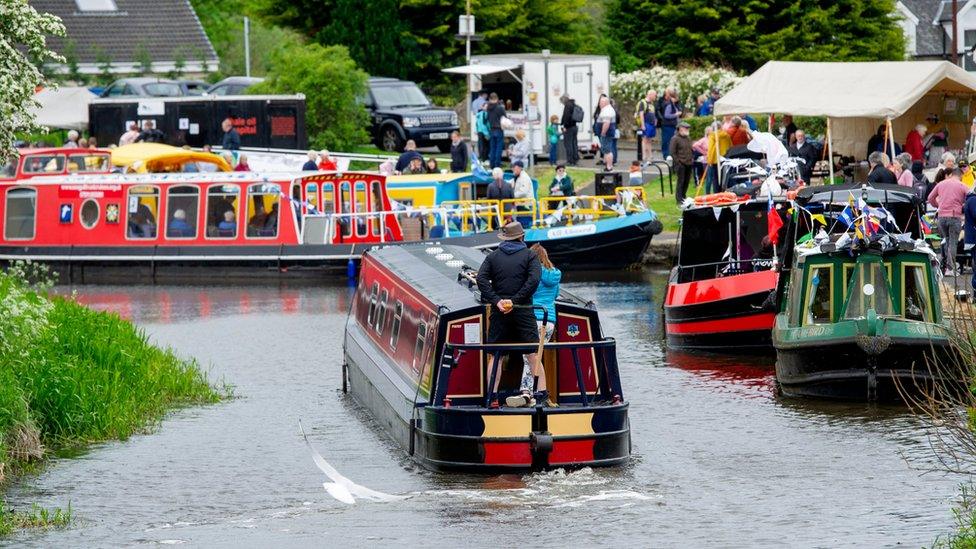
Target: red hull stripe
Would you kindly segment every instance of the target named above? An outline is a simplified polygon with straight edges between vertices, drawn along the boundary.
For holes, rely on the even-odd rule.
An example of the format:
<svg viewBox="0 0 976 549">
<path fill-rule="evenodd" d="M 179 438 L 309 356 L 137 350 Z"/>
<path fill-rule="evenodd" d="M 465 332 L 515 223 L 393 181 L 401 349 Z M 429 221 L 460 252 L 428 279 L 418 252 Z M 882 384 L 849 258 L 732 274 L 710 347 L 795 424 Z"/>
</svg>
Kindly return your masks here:
<svg viewBox="0 0 976 549">
<path fill-rule="evenodd" d="M 532 461 L 531 451 L 529 442 L 484 442 L 484 463 L 495 465 L 531 465 Z"/>
<path fill-rule="evenodd" d="M 776 313 L 762 313 L 754 315 L 715 320 L 675 323 L 668 323 L 666 327 L 669 334 L 699 334 L 725 332 L 735 332 L 759 330 L 772 330 Z"/>
<path fill-rule="evenodd" d="M 577 463 L 594 461 L 594 451 L 595 439 L 580 439 L 582 440 L 554 441 L 552 450 L 549 456 L 549 461 L 550 465 L 574 464 Z"/>
<path fill-rule="evenodd" d="M 706 303 L 769 291 L 776 287 L 778 277 L 778 273 L 770 270 L 731 276 L 670 285 L 668 287 L 665 305 L 669 307 Z"/>
</svg>

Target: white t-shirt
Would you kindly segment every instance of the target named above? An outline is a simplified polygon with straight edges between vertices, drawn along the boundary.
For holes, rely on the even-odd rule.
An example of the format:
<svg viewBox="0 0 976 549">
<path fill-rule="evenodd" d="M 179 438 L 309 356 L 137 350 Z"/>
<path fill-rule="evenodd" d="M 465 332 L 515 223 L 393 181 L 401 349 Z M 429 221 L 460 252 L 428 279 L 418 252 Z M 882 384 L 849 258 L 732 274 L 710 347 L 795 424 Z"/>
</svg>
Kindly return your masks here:
<svg viewBox="0 0 976 549">
<path fill-rule="evenodd" d="M 602 108 L 599 114 L 598 122 L 602 124 L 608 122 L 615 125 L 616 119 L 616 113 L 613 107 L 609 103 L 606 106 Z"/>
<path fill-rule="evenodd" d="M 523 170 L 520 175 L 513 181 L 513 194 L 514 198 L 534 198 L 532 182 L 531 177 Z"/>
</svg>

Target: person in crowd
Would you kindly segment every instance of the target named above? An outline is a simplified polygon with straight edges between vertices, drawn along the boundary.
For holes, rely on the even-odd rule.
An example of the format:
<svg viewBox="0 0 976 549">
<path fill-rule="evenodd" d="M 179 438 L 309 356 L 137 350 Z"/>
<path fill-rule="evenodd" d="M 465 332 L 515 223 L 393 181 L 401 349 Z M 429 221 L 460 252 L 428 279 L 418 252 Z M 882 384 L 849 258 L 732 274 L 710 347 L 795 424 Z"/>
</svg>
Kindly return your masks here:
<svg viewBox="0 0 976 549">
<path fill-rule="evenodd" d="M 708 149 L 706 157 L 707 168 L 706 171 L 706 193 L 716 193 L 721 191 L 721 187 L 718 169 L 719 159 L 725 155 L 731 146 L 731 140 L 727 132 L 716 122 L 713 127 L 708 143 Z"/>
<path fill-rule="evenodd" d="M 230 117 L 223 119 L 221 126 L 222 130 L 224 133 L 221 145 L 224 150 L 239 150 L 241 145 L 241 137 L 238 131 L 234 127 L 232 119 Z"/>
<path fill-rule="evenodd" d="M 470 155 L 468 147 L 461 138 L 459 130 L 454 130 L 451 135 L 451 147 L 450 151 L 451 157 L 450 168 L 450 172 L 455 173 L 460 173 L 468 171 L 468 166 Z"/>
<path fill-rule="evenodd" d="M 419 155 L 412 158 L 411 159 L 409 164 L 406 169 L 403 173 L 412 175 L 423 174 L 427 173 L 423 159 Z"/>
<path fill-rule="evenodd" d="M 484 107 L 488 100 L 488 94 L 487 90 L 480 90 L 475 98 L 472 102 L 471 107 L 471 112 L 475 114 L 479 113 Z"/>
<path fill-rule="evenodd" d="M 322 171 L 337 171 L 338 169 L 336 162 L 332 159 L 328 150 L 323 149 L 319 154 L 319 158 L 318 169 Z"/>
<path fill-rule="evenodd" d="M 693 159 L 692 143 L 689 137 L 690 125 L 686 122 L 682 121 L 677 124 L 677 134 L 672 138 L 669 148 L 672 158 L 672 164 L 676 172 L 677 180 L 675 191 L 675 197 L 676 201 L 679 205 L 683 203 L 685 199 L 692 171 Z"/>
<path fill-rule="evenodd" d="M 662 154 L 665 159 L 671 155 L 669 147 L 677 126 L 678 121 L 683 114 L 679 99 L 674 89 L 670 87 L 665 90 L 664 103 L 662 113 L 661 129 L 662 141 Z"/>
<path fill-rule="evenodd" d="M 63 145 L 63 147 L 68 148 L 79 148 L 79 141 L 80 135 L 78 131 L 74 130 L 69 130 L 67 134 L 67 139 Z"/>
<path fill-rule="evenodd" d="M 812 175 L 813 168 L 819 157 L 816 147 L 805 139 L 805 132 L 798 128 L 794 133 L 794 143 L 789 149 L 790 156 L 794 156 L 804 161 L 798 165 L 798 169 L 801 179 L 809 186 Z"/>
<path fill-rule="evenodd" d="M 932 206 L 937 208 L 937 221 L 939 232 L 942 237 L 941 252 L 943 259 L 943 271 L 946 276 L 956 276 L 956 253 L 963 220 L 963 208 L 967 200 L 968 189 L 960 180 L 961 171 L 957 166 L 939 183 L 934 187 L 928 198 L 928 203 Z"/>
<path fill-rule="evenodd" d="M 515 142 L 509 147 L 508 154 L 510 161 L 513 165 L 517 162 L 521 163 L 523 166 L 528 163 L 529 157 L 532 151 L 531 146 L 527 138 L 526 132 L 522 129 L 518 129 L 515 133 Z"/>
<path fill-rule="evenodd" d="M 712 87 L 707 98 L 699 111 L 698 116 L 709 116 L 713 115 L 715 102 L 721 98 L 721 94 L 718 88 Z"/>
<path fill-rule="evenodd" d="M 512 164 L 513 175 L 512 190 L 513 198 L 530 200 L 535 198 L 532 180 L 528 173 L 524 170 L 524 166 L 521 161 L 517 161 Z M 531 217 L 519 216 L 526 218 L 519 221 L 526 225 L 531 226 Z M 529 211 L 531 207 L 523 205 L 519 205 L 515 208 L 520 211 Z"/>
<path fill-rule="evenodd" d="M 135 238 L 152 238 L 156 236 L 156 219 L 154 214 L 148 205 L 140 203 L 137 207 L 135 212 L 129 216 L 128 223 L 128 236 Z"/>
<path fill-rule="evenodd" d="M 653 149 L 652 144 L 657 132 L 657 115 L 656 117 L 657 93 L 655 90 L 648 90 L 644 98 L 638 103 L 635 115 L 639 130 L 640 144 L 642 148 L 642 157 L 645 163 L 649 163 L 652 158 Z"/>
<path fill-rule="evenodd" d="M 227 164 L 233 170 L 235 163 L 234 157 L 232 153 L 228 151 L 223 151 L 220 156 L 222 157 Z"/>
<path fill-rule="evenodd" d="M 906 152 L 897 156 L 895 160 L 892 163 L 892 170 L 895 175 L 898 185 L 907 187 L 914 188 L 914 176 L 911 169 L 913 161 L 911 155 Z"/>
<path fill-rule="evenodd" d="M 158 143 L 165 143 L 165 136 L 163 132 L 156 128 L 154 120 L 145 120 L 143 123 L 143 129 L 136 138 L 135 142 Z"/>
<path fill-rule="evenodd" d="M 311 150 L 307 152 L 307 160 L 302 167 L 302 171 L 318 171 L 317 158 L 317 153 Z"/>
<path fill-rule="evenodd" d="M 867 183 L 893 184 L 897 184 L 897 179 L 889 168 L 890 160 L 887 154 L 879 151 L 874 151 L 868 156 L 869 168 L 869 173 L 867 179 Z"/>
<path fill-rule="evenodd" d="M 88 148 L 93 149 L 99 148 L 98 147 L 97 138 L 94 136 L 92 136 L 88 138 Z"/>
<path fill-rule="evenodd" d="M 269 215 L 265 210 L 263 201 L 257 201 L 254 205 L 254 213 L 248 221 L 246 229 L 248 236 L 258 236 L 268 221 Z"/>
<path fill-rule="evenodd" d="M 178 238 L 183 237 L 193 237 L 193 230 L 186 220 L 186 212 L 182 209 L 176 209 L 173 213 L 167 228 L 167 237 L 174 237 Z"/>
<path fill-rule="evenodd" d="M 578 165 L 579 154 L 577 138 L 578 134 L 578 122 L 575 118 L 580 118 L 577 114 L 577 106 L 574 99 L 565 94 L 560 97 L 560 101 L 563 105 L 563 113 L 560 121 L 563 131 L 563 140 L 566 156 L 567 165 L 574 166 Z"/>
<path fill-rule="evenodd" d="M 758 130 L 758 124 L 756 120 L 748 113 L 743 113 L 740 117 L 745 124 L 752 133 Z"/>
<path fill-rule="evenodd" d="M 488 103 L 484 102 L 476 115 L 476 132 L 478 139 L 478 157 L 481 162 L 485 162 L 489 160 L 490 146 L 490 128 L 488 120 Z"/>
<path fill-rule="evenodd" d="M 912 159 L 921 161 L 924 160 L 924 150 L 923 139 L 927 131 L 926 125 L 922 124 L 918 124 L 911 130 L 907 134 L 904 148 L 905 152 L 911 155 Z"/>
<path fill-rule="evenodd" d="M 971 287 L 976 294 L 976 188 L 966 195 L 966 200 L 964 204 L 964 242 L 966 246 L 970 246 L 971 260 L 971 264 L 973 271 L 971 282 Z"/>
<path fill-rule="evenodd" d="M 129 123 L 128 131 L 122 134 L 117 145 L 122 146 L 127 145 L 135 142 L 140 133 L 138 126 L 135 122 Z"/>
<path fill-rule="evenodd" d="M 220 236 L 236 236 L 236 227 L 237 229 L 236 216 L 232 210 L 228 210 L 223 212 L 223 219 L 218 223 L 217 228 L 220 233 Z"/>
<path fill-rule="evenodd" d="M 885 124 L 880 124 L 877 131 L 868 141 L 868 157 L 873 152 L 881 152 L 888 153 L 892 145 L 886 142 L 887 133 Z M 900 145 L 895 144 L 896 154 L 901 152 L 900 149 Z"/>
<path fill-rule="evenodd" d="M 727 131 L 733 147 L 737 146 L 746 145 L 751 139 L 750 131 L 747 124 L 744 124 L 742 119 L 738 116 L 734 116 L 731 121 L 733 126 Z"/>
<path fill-rule="evenodd" d="M 234 169 L 235 172 L 247 172 L 251 171 L 251 170 L 248 164 L 248 160 L 246 155 L 240 154 L 238 160 L 238 162 Z"/>
<path fill-rule="evenodd" d="M 964 159 L 959 161 L 959 167 L 962 173 L 960 178 L 961 182 L 969 188 L 972 189 L 976 180 L 972 167 L 967 160 Z"/>
<path fill-rule="evenodd" d="M 488 187 L 487 192 L 487 198 L 490 200 L 506 200 L 514 198 L 514 193 L 512 187 L 504 178 L 504 171 L 500 168 L 493 168 L 491 173 L 493 181 Z"/>
<path fill-rule="evenodd" d="M 639 186 L 643 185 L 643 174 L 641 168 L 641 163 L 635 159 L 631 164 L 629 168 L 628 180 L 628 184 L 632 186 Z"/>
<path fill-rule="evenodd" d="M 425 173 L 431 174 L 435 174 L 440 173 L 439 165 L 435 157 L 428 157 L 424 163 L 424 167 Z"/>
<path fill-rule="evenodd" d="M 524 242 L 525 230 L 519 222 L 508 222 L 500 232 L 501 245 L 484 259 L 477 274 L 477 284 L 483 302 L 490 307 L 488 324 L 487 343 L 538 343 L 540 335 L 532 307 L 532 299 L 541 279 L 541 264 L 537 255 L 529 250 Z M 495 385 L 490 388 L 493 395 L 497 394 L 503 365 L 495 365 L 491 356 L 487 367 L 489 372 L 497 366 L 499 375 L 495 376 Z M 525 358 L 531 364 L 535 364 L 538 357 L 536 353 L 528 353 Z M 493 408 L 499 407 L 498 399 L 493 399 L 489 405 Z"/>
<path fill-rule="evenodd" d="M 611 149 L 614 159 L 619 158 L 618 151 L 618 141 L 620 137 L 621 119 L 620 111 L 614 98 L 610 98 L 610 104 L 615 113 L 615 122 L 614 131 L 611 137 Z"/>
<path fill-rule="evenodd" d="M 497 93 L 493 92 L 489 96 L 489 100 L 487 111 L 490 134 L 489 143 L 490 150 L 489 159 L 489 164 L 491 168 L 500 167 L 502 162 L 502 152 L 504 144 L 504 130 L 502 126 L 502 121 L 506 116 L 506 111 L 505 107 L 499 100 Z"/>
<path fill-rule="evenodd" d="M 795 132 L 798 130 L 792 115 L 788 114 L 783 116 L 784 132 L 784 138 L 787 146 L 793 146 L 795 143 Z"/>
<path fill-rule="evenodd" d="M 551 340 L 554 330 L 556 315 L 555 302 L 560 292 L 561 271 L 552 263 L 545 248 L 537 242 L 529 249 L 537 256 L 541 267 L 539 284 L 532 297 L 532 303 L 540 341 L 543 345 Z M 547 386 L 547 379 L 540 355 L 536 353 L 532 361 L 525 355 L 519 394 L 507 397 L 506 405 L 510 407 L 530 407 L 541 401 L 546 407 L 558 407 L 551 399 Z M 538 378 L 537 393 L 535 379 Z"/>
<path fill-rule="evenodd" d="M 417 147 L 414 140 L 411 139 L 406 141 L 403 152 L 400 155 L 395 166 L 395 173 L 403 173 L 410 165 L 414 159 L 420 159 L 422 165 L 422 157 L 416 149 Z"/>
<path fill-rule="evenodd" d="M 700 94 L 695 99 L 695 103 L 693 111 L 694 116 L 707 116 L 707 107 L 706 103 L 709 95 L 704 94 Z"/>
<path fill-rule="evenodd" d="M 559 117 L 556 115 L 551 115 L 546 131 L 547 135 L 549 159 L 550 166 L 555 166 L 558 158 L 559 131 Z"/>
<path fill-rule="evenodd" d="M 694 165 L 694 180 L 698 185 L 703 179 L 706 167 L 706 161 L 710 139 L 713 129 L 710 125 L 705 128 L 704 135 L 692 144 L 693 155 L 695 160 Z"/>
<path fill-rule="evenodd" d="M 82 137 L 78 139 L 77 147 L 80 148 L 85 149 L 89 148 L 89 142 L 87 138 Z"/>
<path fill-rule="evenodd" d="M 941 157 L 941 163 L 937 171 L 934 179 L 934 183 L 937 184 L 947 177 L 956 167 L 956 159 L 954 154 L 950 152 L 944 152 Z"/>
<path fill-rule="evenodd" d="M 616 130 L 616 121 L 617 117 L 616 112 L 611 105 L 609 97 L 602 95 L 599 100 L 598 105 L 598 115 L 595 119 L 595 128 L 599 137 L 601 153 L 605 156 L 613 153 L 613 145 L 612 140 Z M 612 169 L 612 160 L 609 164 Z"/>
<path fill-rule="evenodd" d="M 571 178 L 566 172 L 566 166 L 560 163 L 556 168 L 554 177 L 550 185 L 550 196 L 575 196 L 575 189 Z"/>
</svg>

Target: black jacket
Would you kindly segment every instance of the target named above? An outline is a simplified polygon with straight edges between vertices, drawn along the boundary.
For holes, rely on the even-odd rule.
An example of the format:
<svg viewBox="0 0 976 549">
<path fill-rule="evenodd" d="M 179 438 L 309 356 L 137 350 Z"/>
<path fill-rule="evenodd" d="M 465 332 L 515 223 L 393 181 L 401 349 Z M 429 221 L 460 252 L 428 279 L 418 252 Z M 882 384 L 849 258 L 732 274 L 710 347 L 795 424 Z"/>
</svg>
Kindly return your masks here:
<svg viewBox="0 0 976 549">
<path fill-rule="evenodd" d="M 487 112 L 489 128 L 493 131 L 498 130 L 502 130 L 501 120 L 506 114 L 506 110 L 503 104 L 499 101 L 493 105 L 489 102 Z"/>
<path fill-rule="evenodd" d="M 165 143 L 165 135 L 161 130 L 154 128 L 146 130 L 146 128 L 140 132 L 135 141 L 135 142 L 158 143 Z"/>
<path fill-rule="evenodd" d="M 876 165 L 874 169 L 869 174 L 867 180 L 868 183 L 876 183 L 897 185 L 897 179 L 891 171 L 880 165 Z"/>
<path fill-rule="evenodd" d="M 514 199 L 514 191 L 512 185 L 503 181 L 501 185 L 499 185 L 494 181 L 488 186 L 487 193 L 487 199 L 492 200 L 499 200 Z"/>
<path fill-rule="evenodd" d="M 511 299 L 515 304 L 522 305 L 531 304 L 533 295 L 540 281 L 541 273 L 541 266 L 536 254 L 523 245 L 519 247 L 512 242 L 505 242 L 485 258 L 478 272 L 477 281 L 483 302 L 494 304 L 503 299 Z"/>
<path fill-rule="evenodd" d="M 468 147 L 463 141 L 459 141 L 456 145 L 452 143 L 451 150 L 451 154 L 450 171 L 456 173 L 465 172 L 468 168 Z"/>
<path fill-rule="evenodd" d="M 572 114 L 576 104 L 574 99 L 569 99 L 565 104 L 561 120 L 560 122 L 564 129 L 567 128 L 574 128 L 577 126 L 577 122 L 573 119 Z"/>
<path fill-rule="evenodd" d="M 789 147 L 789 155 L 803 159 L 805 163 L 798 166 L 798 169 L 805 182 L 809 185 L 809 181 L 814 165 L 819 159 L 820 155 L 815 146 L 806 140 L 801 147 L 793 146 Z"/>
</svg>

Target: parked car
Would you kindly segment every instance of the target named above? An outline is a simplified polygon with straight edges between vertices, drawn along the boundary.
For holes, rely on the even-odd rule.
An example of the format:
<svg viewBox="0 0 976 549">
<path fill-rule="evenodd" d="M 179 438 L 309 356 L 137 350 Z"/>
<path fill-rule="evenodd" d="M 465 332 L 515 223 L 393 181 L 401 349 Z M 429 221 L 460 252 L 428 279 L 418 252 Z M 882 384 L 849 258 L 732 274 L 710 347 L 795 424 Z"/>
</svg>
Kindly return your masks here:
<svg viewBox="0 0 976 549">
<path fill-rule="evenodd" d="M 368 93 L 363 102 L 370 115 L 370 133 L 376 146 L 387 151 L 402 151 L 407 140 L 411 139 L 415 141 L 418 147 L 437 146 L 441 152 L 448 152 L 451 146 L 450 137 L 451 132 L 459 129 L 457 113 L 449 109 L 433 107 L 424 92 L 413 82 L 391 78 L 371 77 L 368 82 Z"/>
<path fill-rule="evenodd" d="M 240 95 L 249 87 L 253 85 L 264 81 L 264 78 L 254 77 L 235 76 L 228 77 L 214 84 L 207 89 L 206 94 L 222 96 L 231 95 Z"/>
<path fill-rule="evenodd" d="M 186 95 L 186 88 L 179 82 L 172 80 L 148 77 L 119 78 L 101 92 L 100 97 L 131 97 L 135 96 L 150 97 L 173 97 Z"/>
<path fill-rule="evenodd" d="M 184 95 L 195 96 L 199 96 L 205 94 L 210 86 L 210 84 L 204 81 L 194 80 L 179 80 L 178 82 L 184 90 Z"/>
</svg>

